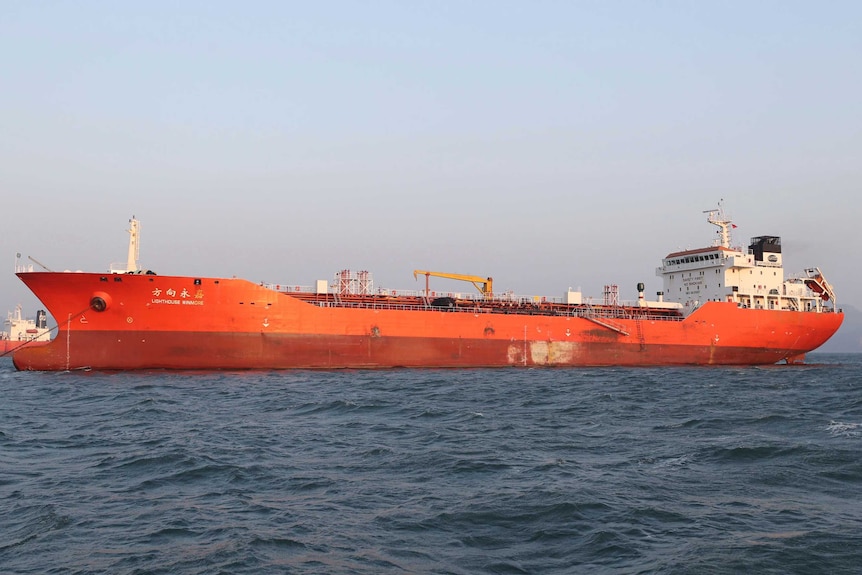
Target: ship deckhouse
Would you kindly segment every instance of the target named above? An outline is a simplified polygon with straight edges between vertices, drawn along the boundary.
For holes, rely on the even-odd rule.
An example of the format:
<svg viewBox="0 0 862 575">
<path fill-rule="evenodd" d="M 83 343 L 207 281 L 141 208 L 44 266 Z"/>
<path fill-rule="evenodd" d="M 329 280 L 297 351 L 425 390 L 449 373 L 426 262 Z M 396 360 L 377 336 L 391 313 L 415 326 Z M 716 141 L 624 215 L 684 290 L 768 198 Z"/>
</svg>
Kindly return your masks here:
<svg viewBox="0 0 862 575">
<path fill-rule="evenodd" d="M 728 301 L 737 303 L 741 307 L 778 310 L 813 311 L 834 311 L 835 300 L 834 291 L 817 268 L 807 269 L 805 277 L 785 279 L 782 258 L 780 237 L 763 235 L 751 238 L 747 251 L 730 245 L 730 228 L 735 227 L 720 209 L 707 211 L 708 222 L 719 227 L 719 238 L 712 247 L 680 251 L 668 254 L 656 272 L 663 280 L 664 292 L 660 295 L 667 301 L 678 302 L 690 311 L 708 301 Z"/>
</svg>

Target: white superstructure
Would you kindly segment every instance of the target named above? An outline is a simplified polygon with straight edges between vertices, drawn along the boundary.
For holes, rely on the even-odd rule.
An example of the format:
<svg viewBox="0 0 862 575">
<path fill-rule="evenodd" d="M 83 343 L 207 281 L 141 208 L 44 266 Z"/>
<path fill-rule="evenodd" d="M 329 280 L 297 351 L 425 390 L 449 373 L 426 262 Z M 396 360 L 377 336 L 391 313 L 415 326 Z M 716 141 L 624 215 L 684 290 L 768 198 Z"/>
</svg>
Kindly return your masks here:
<svg viewBox="0 0 862 575">
<path fill-rule="evenodd" d="M 785 278 L 783 269 L 780 236 L 761 236 L 753 237 L 747 250 L 743 251 L 741 247 L 731 247 L 731 229 L 735 227 L 720 207 L 706 212 L 708 222 L 719 227 L 719 238 L 712 247 L 681 251 L 668 254 L 655 274 L 663 278 L 664 291 L 662 295 L 665 301 L 680 302 L 688 312 L 708 301 L 731 301 L 742 307 L 762 309 L 822 312 L 835 310 L 835 293 L 818 268 L 808 268 L 802 277 Z"/>
<path fill-rule="evenodd" d="M 22 308 L 19 304 L 13 312 L 9 312 L 4 323 L 5 330 L 0 333 L 0 340 L 6 340 L 18 342 L 31 341 L 48 341 L 50 338 L 50 331 L 47 327 L 47 316 L 43 310 L 39 310 L 36 320 L 22 318 Z"/>
</svg>

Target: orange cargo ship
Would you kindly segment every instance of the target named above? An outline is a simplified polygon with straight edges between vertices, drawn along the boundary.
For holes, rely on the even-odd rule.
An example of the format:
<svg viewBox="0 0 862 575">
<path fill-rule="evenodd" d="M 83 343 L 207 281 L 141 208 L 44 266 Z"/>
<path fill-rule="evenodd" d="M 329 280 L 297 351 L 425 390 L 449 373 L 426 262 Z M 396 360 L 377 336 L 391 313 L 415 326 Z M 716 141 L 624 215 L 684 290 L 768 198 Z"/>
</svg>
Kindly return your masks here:
<svg viewBox="0 0 862 575">
<path fill-rule="evenodd" d="M 133 217 L 127 267 L 110 273 L 26 272 L 17 274 L 47 308 L 58 323 L 58 334 L 48 345 L 18 350 L 12 360 L 21 370 L 240 369 L 436 367 L 746 365 L 802 362 L 806 353 L 822 345 L 842 325 L 843 313 L 836 307 L 834 291 L 818 268 L 809 268 L 799 277 L 784 278 L 780 237 L 755 236 L 747 250 L 730 246 L 730 228 L 734 226 L 719 209 L 708 211 L 708 221 L 720 228 L 714 246 L 668 254 L 656 272 L 665 285 L 655 301 L 645 300 L 641 283 L 637 302 L 619 303 L 617 286 L 607 285 L 600 303 L 569 289 L 562 298 L 524 297 L 494 292 L 491 278 L 416 270 L 414 277 L 425 276 L 425 289 L 418 291 L 374 289 L 370 273 L 341 271 L 334 282 L 319 280 L 314 287 L 254 283 L 241 279 L 158 275 L 137 269 L 138 223 Z M 477 295 L 431 291 L 431 276 L 470 281 L 479 289 Z"/>
</svg>

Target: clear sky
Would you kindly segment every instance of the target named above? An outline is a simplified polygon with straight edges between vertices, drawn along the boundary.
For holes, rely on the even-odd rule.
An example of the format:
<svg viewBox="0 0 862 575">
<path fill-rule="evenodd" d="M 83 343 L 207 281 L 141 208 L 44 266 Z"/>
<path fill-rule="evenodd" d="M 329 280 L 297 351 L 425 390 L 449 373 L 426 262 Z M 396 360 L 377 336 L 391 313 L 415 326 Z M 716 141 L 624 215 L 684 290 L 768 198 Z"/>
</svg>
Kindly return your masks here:
<svg viewBox="0 0 862 575">
<path fill-rule="evenodd" d="M 0 312 L 21 302 L 30 316 L 38 304 L 12 273 L 16 251 L 56 270 L 104 271 L 126 257 L 128 219 L 134 214 L 142 223 L 141 264 L 161 274 L 237 276 L 256 281 L 309 285 L 344 268 L 373 271 L 376 288 L 421 289 L 411 272 L 416 268 L 494 277 L 496 290 L 560 297 L 569 286 L 600 298 L 603 284 L 619 284 L 621 299 L 635 299 L 635 283 L 645 281 L 650 296 L 661 287 L 654 270 L 664 255 L 676 249 L 709 245 L 716 235 L 702 213 L 722 200 L 737 226 L 734 244 L 745 245 L 753 235 L 782 235 L 787 272 L 819 265 L 835 287 L 840 301 L 862 306 L 861 218 L 862 206 L 862 2 L 398 1 L 357 2 L 24 2 L 2 1 L 0 24 L 0 254 L 9 270 L 0 276 Z"/>
</svg>

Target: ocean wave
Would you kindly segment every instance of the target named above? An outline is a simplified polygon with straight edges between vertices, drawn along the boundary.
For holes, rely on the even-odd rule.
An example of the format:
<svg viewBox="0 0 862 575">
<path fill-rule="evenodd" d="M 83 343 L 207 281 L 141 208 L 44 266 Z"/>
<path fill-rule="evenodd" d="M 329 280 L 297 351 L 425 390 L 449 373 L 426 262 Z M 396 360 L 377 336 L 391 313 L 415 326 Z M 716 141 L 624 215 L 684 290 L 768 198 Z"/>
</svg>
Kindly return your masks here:
<svg viewBox="0 0 862 575">
<path fill-rule="evenodd" d="M 862 524 L 857 491 L 862 476 L 858 408 L 862 403 L 862 358 L 839 369 L 770 369 L 403 370 L 339 372 L 41 374 L 10 372 L 0 379 L 0 565 L 4 574 L 71 573 L 235 574 L 530 573 L 854 573 L 862 562 L 862 551 L 856 543 Z"/>
<path fill-rule="evenodd" d="M 862 423 L 854 423 L 831 421 L 825 428 L 831 434 L 829 435 L 851 438 L 855 438 L 862 437 Z"/>
</svg>

